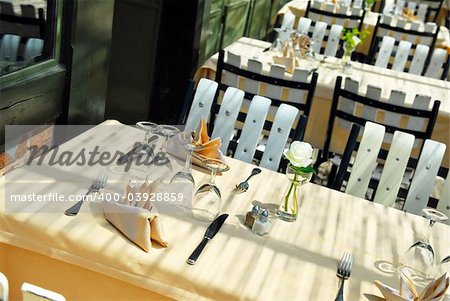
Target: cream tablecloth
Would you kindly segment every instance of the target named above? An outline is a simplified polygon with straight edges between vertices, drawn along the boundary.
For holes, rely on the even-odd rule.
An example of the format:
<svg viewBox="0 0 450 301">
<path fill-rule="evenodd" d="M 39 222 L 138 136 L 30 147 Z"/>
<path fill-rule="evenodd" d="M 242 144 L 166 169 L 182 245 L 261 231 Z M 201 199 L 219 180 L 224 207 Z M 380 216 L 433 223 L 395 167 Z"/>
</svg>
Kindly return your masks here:
<svg viewBox="0 0 450 301">
<path fill-rule="evenodd" d="M 344 77 L 348 76 L 360 82 L 360 93 L 365 93 L 368 84 L 383 88 L 381 98 L 387 100 L 392 89 L 406 92 L 406 103 L 412 104 L 416 94 L 430 95 L 433 100 L 440 100 L 441 104 L 439 113 L 432 136 L 433 139 L 449 145 L 450 136 L 450 82 L 438 80 L 363 64 L 356 62 L 352 62 L 353 70 L 350 75 L 343 74 L 339 66 L 339 60 L 332 58 L 327 58 L 325 64 L 316 64 L 303 60 L 301 62 L 307 70 L 318 66 L 319 76 L 306 131 L 305 140 L 311 143 L 316 147 L 322 148 L 325 140 L 331 103 L 336 77 L 340 75 Z M 256 58 L 263 62 L 263 73 L 267 74 L 273 61 L 270 53 L 265 53 L 261 51 L 271 45 L 267 42 L 246 38 L 242 38 L 225 49 L 244 57 L 244 66 L 248 58 Z M 216 53 L 196 72 L 196 81 L 203 77 L 214 79 L 218 57 Z M 345 146 L 346 138 L 344 131 L 339 139 L 333 139 L 332 151 L 342 151 Z M 448 148 L 442 164 L 449 166 L 450 160 Z M 334 133 L 339 136 L 339 132 Z"/>
<path fill-rule="evenodd" d="M 252 179 L 250 189 L 247 193 L 235 195 L 230 192 L 236 183 L 247 176 L 254 166 L 227 157 L 231 170 L 215 179 L 222 192 L 222 211 L 230 214 L 224 226 L 205 250 L 195 266 L 186 265 L 186 259 L 200 241 L 208 224 L 193 219 L 189 213 L 169 203 L 157 203 L 164 225 L 169 246 L 165 249 L 152 249 L 148 254 L 129 241 L 104 219 L 98 201 L 83 205 L 81 213 L 75 217 L 68 217 L 62 214 L 68 203 L 53 203 L 34 207 L 33 213 L 17 213 L 5 212 L 5 197 L 12 193 L 28 194 L 35 193 L 82 193 L 98 172 L 98 166 L 52 167 L 44 172 L 36 174 L 27 166 L 12 172 L 1 179 L 0 226 L 0 270 L 13 277 L 20 263 L 4 262 L 5 255 L 19 247 L 76 266 L 179 300 L 333 300 L 337 290 L 336 265 L 343 252 L 350 251 L 354 253 L 355 259 L 351 280 L 346 284 L 346 300 L 365 300 L 364 294 L 379 294 L 372 281 L 378 279 L 392 286 L 395 282 L 393 266 L 410 244 L 423 235 L 427 225 L 423 218 L 344 194 L 313 184 L 307 184 L 301 188 L 302 204 L 297 222 L 287 223 L 275 219 L 273 229 L 268 237 L 258 237 L 245 228 L 242 223 L 244 214 L 253 204 L 260 203 L 269 208 L 276 208 L 288 183 L 285 175 L 264 169 L 260 175 Z M 114 121 L 107 121 L 63 145 L 62 150 L 90 149 L 98 144 L 101 151 L 128 150 L 136 139 L 142 138 L 142 132 Z M 438 224 L 431 240 L 438 259 L 450 253 L 450 226 Z M 51 287 L 62 294 L 73 295 L 77 288 L 77 282 L 59 288 Z M 57 278 L 60 272 L 51 265 L 43 267 L 42 273 Z M 206 181 L 209 175 L 196 170 L 194 176 L 197 183 Z M 104 190 L 115 190 L 113 183 L 116 175 L 112 174 Z M 75 175 L 78 182 L 66 181 Z M 30 209 L 31 204 L 21 205 L 25 209 Z M 174 172 L 181 166 L 175 163 Z M 13 246 L 4 248 L 4 243 Z M 8 256 L 14 261 L 13 253 Z"/>
<path fill-rule="evenodd" d="M 368 36 L 367 40 L 363 43 L 357 46 L 357 51 L 367 55 L 369 54 L 371 41 L 376 24 L 379 13 L 372 12 L 365 15 L 364 24 L 364 28 L 369 31 L 370 35 Z M 283 15 L 286 11 L 290 10 L 296 17 L 295 24 L 298 24 L 298 19 L 304 16 L 306 11 L 308 0 L 295 0 L 290 2 L 289 2 L 282 7 L 278 13 L 279 15 Z M 436 46 L 445 49 L 450 46 L 450 39 L 449 30 L 445 26 L 441 26 L 437 37 Z"/>
</svg>

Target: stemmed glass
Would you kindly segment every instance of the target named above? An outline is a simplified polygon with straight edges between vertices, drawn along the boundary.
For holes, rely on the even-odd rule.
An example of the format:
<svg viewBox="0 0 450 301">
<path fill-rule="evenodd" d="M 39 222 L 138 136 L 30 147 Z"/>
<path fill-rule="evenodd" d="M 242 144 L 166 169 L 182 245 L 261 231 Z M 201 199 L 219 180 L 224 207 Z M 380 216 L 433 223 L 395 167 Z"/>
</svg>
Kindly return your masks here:
<svg viewBox="0 0 450 301">
<path fill-rule="evenodd" d="M 141 129 L 145 131 L 145 135 L 142 148 L 141 147 L 140 152 L 142 152 L 145 154 L 149 154 L 150 150 L 150 147 L 148 142 L 151 133 L 154 133 L 158 126 L 156 123 L 145 121 L 141 121 L 136 123 L 136 126 Z"/>
<path fill-rule="evenodd" d="M 202 162 L 204 166 L 210 170 L 211 174 L 210 181 L 200 186 L 195 194 L 192 205 L 192 215 L 196 218 L 201 220 L 208 221 L 215 219 L 218 215 L 220 210 L 221 204 L 221 194 L 219 189 L 215 183 L 215 177 L 218 172 L 224 172 L 229 170 L 229 166 L 219 160 L 207 159 Z"/>
<path fill-rule="evenodd" d="M 192 140 L 192 133 L 188 132 L 182 132 L 179 136 L 182 144 L 183 144 L 186 151 L 187 151 L 187 155 L 186 159 L 185 164 L 182 170 L 178 172 L 172 177 L 171 182 L 171 183 L 178 182 L 183 182 L 187 181 L 195 185 L 195 182 L 191 172 L 191 168 L 192 154 L 195 148 L 196 148 Z"/>
<path fill-rule="evenodd" d="M 156 154 L 154 158 L 156 166 L 157 165 L 162 165 L 169 164 L 170 160 L 167 155 L 167 151 L 166 153 L 168 139 L 174 136 L 180 132 L 180 130 L 176 127 L 168 125 L 158 125 L 154 131 L 156 133 L 164 137 L 165 139 L 163 143 L 160 148 L 160 151 Z"/>
<path fill-rule="evenodd" d="M 407 268 L 411 275 L 414 282 L 420 284 L 428 280 L 434 270 L 435 258 L 435 254 L 433 249 L 429 242 L 433 227 L 436 222 L 446 220 L 447 216 L 434 209 L 426 208 L 422 210 L 423 216 L 429 220 L 427 232 L 423 238 L 411 245 L 404 255 L 400 264 L 400 269 Z"/>
</svg>

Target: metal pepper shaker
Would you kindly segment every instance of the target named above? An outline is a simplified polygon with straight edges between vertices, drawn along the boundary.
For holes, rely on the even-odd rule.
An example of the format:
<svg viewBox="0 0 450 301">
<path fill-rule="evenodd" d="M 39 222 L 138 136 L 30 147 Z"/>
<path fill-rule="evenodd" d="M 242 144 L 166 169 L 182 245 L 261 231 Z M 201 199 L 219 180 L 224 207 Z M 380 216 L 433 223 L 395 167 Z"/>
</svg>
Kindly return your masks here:
<svg viewBox="0 0 450 301">
<path fill-rule="evenodd" d="M 248 211 L 245 218 L 244 225 L 252 229 L 255 221 L 257 218 L 260 212 L 260 208 L 258 205 L 254 205 L 251 211 Z"/>
</svg>

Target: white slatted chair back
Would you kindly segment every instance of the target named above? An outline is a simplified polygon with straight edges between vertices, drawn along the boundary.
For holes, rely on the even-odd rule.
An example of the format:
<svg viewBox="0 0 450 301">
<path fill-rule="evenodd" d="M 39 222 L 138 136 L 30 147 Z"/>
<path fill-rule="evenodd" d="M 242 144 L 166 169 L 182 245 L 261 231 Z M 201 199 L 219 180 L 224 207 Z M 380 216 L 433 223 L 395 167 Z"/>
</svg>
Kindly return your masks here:
<svg viewBox="0 0 450 301">
<path fill-rule="evenodd" d="M 384 36 L 378 54 L 375 64 L 375 66 L 382 68 L 387 68 L 389 61 L 392 52 L 394 47 L 395 39 L 389 36 Z"/>
<path fill-rule="evenodd" d="M 289 93 L 287 97 L 287 100 L 291 102 L 297 103 L 306 104 L 307 92 L 303 90 L 295 89 L 291 88 L 293 89 L 289 89 Z M 307 83 L 309 75 L 309 71 L 304 69 L 299 68 L 295 68 L 294 71 L 292 78 L 293 80 L 298 82 Z"/>
<path fill-rule="evenodd" d="M 421 110 L 427 110 L 429 107 L 431 102 L 431 98 L 430 96 L 422 95 L 417 94 L 414 99 L 412 106 L 413 108 Z M 407 125 L 407 129 L 413 130 L 416 131 L 424 131 L 427 125 L 424 119 L 423 118 L 410 116 Z M 414 145 L 415 149 L 419 145 L 418 141 L 415 141 Z"/>
<path fill-rule="evenodd" d="M 384 126 L 375 123 L 367 122 L 365 125 L 359 148 L 357 153 L 355 159 L 345 192 L 346 193 L 362 198 L 366 198 L 365 197 L 372 174 L 377 165 L 377 157 L 382 144 L 385 131 Z"/>
<path fill-rule="evenodd" d="M 8 280 L 4 274 L 0 272 L 0 285 L 1 287 L 0 292 L 2 293 L 0 296 L 2 301 L 8 301 L 9 295 L 9 285 Z"/>
<path fill-rule="evenodd" d="M 352 2 L 351 0 L 344 0 L 343 2 L 344 6 L 349 7 L 351 6 Z"/>
<path fill-rule="evenodd" d="M 0 48 L 0 61 L 9 61 L 13 62 L 17 61 L 18 49 L 19 49 L 20 37 L 17 35 L 9 34 L 5 34 L 2 39 L 1 41 Z"/>
<path fill-rule="evenodd" d="M 410 67 L 408 71 L 410 73 L 418 75 L 421 75 L 424 69 L 425 63 L 426 60 L 429 52 L 429 46 L 421 44 L 418 44 L 416 48 L 413 59 L 412 59 Z"/>
<path fill-rule="evenodd" d="M 418 7 L 416 16 L 420 21 L 424 22 L 426 21 L 426 17 L 428 9 L 428 5 L 424 3 L 420 3 Z"/>
<path fill-rule="evenodd" d="M 281 99 L 282 87 L 280 86 L 267 84 L 267 89 L 265 95 L 266 96 L 271 99 Z M 283 79 L 284 79 L 286 71 L 286 70 L 285 66 L 276 64 L 273 64 L 270 69 L 269 75 L 274 78 Z"/>
<path fill-rule="evenodd" d="M 436 177 L 446 149 L 446 145 L 442 143 L 431 140 L 426 140 L 417 164 L 414 174 L 403 209 L 403 210 L 417 215 L 421 215 L 421 211 L 427 206 L 429 198 L 433 189 Z"/>
<path fill-rule="evenodd" d="M 396 131 L 394 134 L 393 140 L 388 153 L 377 189 L 375 193 L 374 202 L 383 204 L 387 206 L 394 206 L 398 192 L 402 183 L 403 177 L 412 151 L 415 138 L 413 135 L 404 132 Z"/>
<path fill-rule="evenodd" d="M 244 91 L 231 87 L 229 87 L 224 94 L 220 108 L 219 112 L 217 115 L 213 131 L 211 137 L 214 138 L 222 137 L 222 141 L 221 150 L 224 155 L 225 153 L 226 155 L 230 140 L 233 138 L 233 133 L 235 126 L 236 120 L 240 110 L 245 95 Z"/>
<path fill-rule="evenodd" d="M 297 29 L 298 32 L 304 35 L 308 35 L 308 33 L 310 29 L 312 21 L 311 19 L 303 17 L 301 17 L 298 24 Z"/>
<path fill-rule="evenodd" d="M 412 45 L 412 43 L 407 41 L 400 41 L 397 50 L 392 67 L 392 70 L 403 72 L 405 68 Z"/>
<path fill-rule="evenodd" d="M 287 10 L 285 14 L 284 13 L 283 18 L 281 26 L 284 29 L 293 29 L 294 27 L 295 19 L 295 15 L 289 10 Z"/>
<path fill-rule="evenodd" d="M 189 115 L 186 122 L 185 131 L 191 131 L 197 129 L 202 119 L 208 121 L 209 119 L 212 104 L 218 87 L 218 83 L 205 78 L 203 78 L 199 81 L 190 110 Z"/>
<path fill-rule="evenodd" d="M 407 94 L 401 91 L 393 90 L 392 89 L 390 96 L 388 100 L 388 103 L 399 106 L 404 106 L 406 95 Z M 384 121 L 383 123 L 387 125 L 398 127 L 400 127 L 401 116 L 403 115 L 395 112 L 387 111 L 385 113 Z M 390 143 L 392 140 L 392 134 L 388 133 L 387 132 L 385 140 Z"/>
<path fill-rule="evenodd" d="M 337 52 L 339 47 L 339 43 L 341 38 L 343 27 L 342 25 L 333 24 L 331 27 L 330 32 L 324 54 L 326 56 L 336 57 Z"/>
<path fill-rule="evenodd" d="M 320 53 L 322 43 L 326 33 L 327 24 L 324 22 L 316 22 L 311 40 L 312 44 L 311 46 L 314 52 L 316 53 Z"/>
<path fill-rule="evenodd" d="M 363 5 L 363 0 L 356 0 L 354 1 L 353 2 L 353 6 L 356 7 L 361 8 Z"/>
<path fill-rule="evenodd" d="M 436 208 L 438 211 L 443 213 L 449 217 L 450 217 L 450 172 L 449 172 L 445 181 L 441 189 L 440 194 L 439 200 Z M 450 219 L 445 222 L 450 225 Z"/>
<path fill-rule="evenodd" d="M 273 170 L 277 170 L 280 163 L 281 157 L 286 146 L 286 143 L 289 137 L 290 132 L 298 114 L 299 110 L 292 106 L 285 104 L 281 104 L 276 113 L 263 155 L 259 165 L 266 168 Z"/>
<path fill-rule="evenodd" d="M 270 99 L 256 95 L 252 100 L 246 117 L 245 121 L 234 156 L 234 158 L 248 163 L 252 162 L 260 137 L 271 103 Z"/>
<path fill-rule="evenodd" d="M 23 297 L 23 301 L 64 301 L 66 300 L 64 296 L 56 292 L 41 288 L 41 287 L 24 282 L 21 287 L 22 297 Z"/>
<path fill-rule="evenodd" d="M 433 78 L 437 78 L 437 79 L 441 78 L 442 74 L 444 70 L 444 64 L 446 63 L 448 56 L 447 51 L 443 50 L 445 49 L 436 48 L 433 52 L 430 62 L 428 66 L 424 75 L 427 77 Z M 444 74 L 444 78 L 446 77 Z"/>
<path fill-rule="evenodd" d="M 24 60 L 28 60 L 34 57 L 41 55 L 44 44 L 44 40 L 36 38 L 29 38 L 26 43 L 25 45 L 24 54 Z"/>
</svg>

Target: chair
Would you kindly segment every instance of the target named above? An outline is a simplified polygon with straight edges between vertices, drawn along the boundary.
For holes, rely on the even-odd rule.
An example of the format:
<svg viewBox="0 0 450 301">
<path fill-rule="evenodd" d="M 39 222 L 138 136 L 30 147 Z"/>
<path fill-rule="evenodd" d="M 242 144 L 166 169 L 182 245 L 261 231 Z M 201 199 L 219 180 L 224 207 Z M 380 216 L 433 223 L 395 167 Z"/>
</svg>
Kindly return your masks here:
<svg viewBox="0 0 450 301">
<path fill-rule="evenodd" d="M 45 289 L 41 288 L 41 287 L 24 282 L 21 287 L 22 296 L 24 301 L 64 301 L 66 300 L 64 296 L 58 293 Z"/>
<path fill-rule="evenodd" d="M 446 149 L 445 144 L 431 140 L 426 140 L 418 161 L 409 157 L 413 148 L 415 137 L 405 132 L 395 131 L 387 156 L 383 157 L 381 147 L 383 143 L 385 134 L 385 127 L 379 124 L 366 122 L 359 147 L 350 170 L 349 159 L 356 148 L 356 139 L 360 126 L 355 124 L 352 127 L 352 133 L 348 141 L 339 170 L 332 187 L 341 191 L 346 180 L 345 193 L 368 199 L 368 195 L 372 195 L 371 199 L 375 202 L 389 206 L 393 206 L 398 199 L 404 200 L 403 210 L 409 212 L 420 215 L 422 209 L 428 205 L 438 171 Z M 414 177 L 405 184 L 404 176 L 409 163 L 414 165 Z M 374 180 L 373 174 L 380 163 L 383 167 L 379 181 Z M 446 202 L 443 196 L 442 203 Z"/>
<path fill-rule="evenodd" d="M 24 54 L 24 60 L 27 61 L 35 58 L 43 54 L 42 53 L 42 52 L 44 44 L 44 40 L 36 38 L 29 38 L 26 43 L 25 45 Z"/>
<path fill-rule="evenodd" d="M 418 44 L 415 50 L 414 55 L 410 54 L 411 52 L 412 43 L 408 41 L 397 41 L 393 38 L 389 36 L 384 36 L 381 42 L 381 47 L 380 45 L 378 55 L 376 58 L 374 65 L 378 67 L 391 69 L 402 72 L 406 72 L 422 76 L 429 51 L 429 46 Z M 394 46 L 397 46 L 397 51 L 393 52 Z"/>
<path fill-rule="evenodd" d="M 32 18 L 36 18 L 36 9 L 33 5 L 27 4 L 22 4 L 20 5 L 21 13 L 22 17 Z"/>
<path fill-rule="evenodd" d="M 187 115 L 187 119 L 185 123 L 185 131 L 191 131 L 197 129 L 202 119 L 209 120 L 210 113 L 212 104 L 214 100 L 215 95 L 217 91 L 218 84 L 211 80 L 205 78 L 201 78 L 199 82 L 188 114 L 187 111 L 180 121 L 180 124 L 182 124 Z M 188 91 L 188 95 L 185 101 L 187 105 L 187 99 L 191 100 L 190 99 L 191 94 Z M 192 87 L 192 83 L 190 83 L 190 90 Z"/>
<path fill-rule="evenodd" d="M 320 157 L 316 165 L 326 161 L 334 155 L 329 149 L 337 150 L 338 155 L 343 153 L 339 151 L 339 144 L 337 139 L 333 139 L 334 133 L 350 132 L 351 124 L 359 124 L 362 128 L 368 120 L 383 125 L 386 129 L 386 134 L 383 141 L 385 146 L 391 144 L 395 131 L 402 131 L 413 135 L 415 138 L 413 149 L 414 154 L 418 154 L 425 140 L 430 138 L 432 133 L 439 109 L 440 104 L 437 100 L 433 102 L 431 111 L 429 108 L 431 97 L 420 95 L 416 95 L 411 106 L 405 104 L 406 94 L 400 91 L 392 90 L 389 98 L 386 102 L 380 100 L 381 94 L 381 89 L 370 85 L 367 86 L 367 92 L 364 96 L 359 94 L 359 83 L 349 78 L 345 79 L 344 87 L 342 88 L 342 77 L 338 76 L 336 81 L 325 143 Z M 333 160 L 334 165 L 331 171 L 329 185 L 332 183 L 340 160 L 339 157 Z M 383 147 L 381 154 L 386 159 L 387 153 Z"/>
<path fill-rule="evenodd" d="M 0 48 L 0 61 L 10 61 L 14 62 L 17 61 L 18 50 L 20 41 L 20 37 L 16 35 L 9 34 L 5 34 L 2 39 L 1 41 Z"/>
<path fill-rule="evenodd" d="M 8 301 L 9 293 L 9 285 L 8 281 L 6 277 L 3 273 L 0 272 L 0 291 L 1 293 L 0 298 L 1 296 L 0 300 L 4 301 Z"/>
<path fill-rule="evenodd" d="M 295 68 L 292 75 L 286 73 L 285 66 L 274 64 L 271 67 L 268 75 L 262 73 L 262 62 L 255 59 L 248 59 L 247 64 L 243 65 L 243 58 L 238 55 L 220 50 L 216 74 L 216 82 L 219 83 L 219 90 L 223 92 L 229 87 L 241 88 L 245 93 L 243 104 L 238 118 L 238 122 L 243 123 L 245 118 L 245 113 L 248 109 L 252 100 L 255 95 L 265 96 L 271 99 L 271 107 L 269 111 L 268 123 L 273 120 L 276 110 L 281 104 L 288 104 L 298 109 L 303 115 L 308 116 L 314 94 L 318 76 L 316 72 L 310 73 L 306 70 Z M 298 140 L 302 138 L 306 124 L 306 120 L 300 120 L 299 116 L 294 124 L 294 135 L 290 138 Z M 218 114 L 220 109 L 221 99 L 219 93 L 214 101 L 212 108 L 211 124 L 215 123 L 216 114 Z M 261 151 L 264 143 L 260 143 L 259 148 Z M 266 131 L 271 127 L 268 125 L 265 128 Z"/>
<path fill-rule="evenodd" d="M 374 65 L 376 61 L 381 60 L 386 67 L 389 62 L 391 53 L 395 54 L 399 52 L 406 57 L 406 53 L 412 52 L 413 53 L 406 58 L 410 61 L 415 56 L 419 43 L 430 48 L 428 49 L 434 49 L 437 37 L 440 28 L 434 23 L 429 23 L 425 24 L 423 30 L 419 30 L 422 23 L 418 22 L 414 22 L 410 23 L 410 28 L 406 29 L 407 23 L 405 20 L 399 19 L 394 24 L 391 16 L 383 16 L 379 15 L 372 38 L 369 54 L 367 58 L 366 63 Z M 422 45 L 418 57 L 422 58 L 423 54 L 425 51 Z M 424 65 L 426 65 L 430 58 L 429 52 Z M 391 37 L 396 40 L 388 39 L 385 37 Z M 402 40 L 403 42 L 401 46 L 404 48 L 399 48 Z M 385 44 L 381 44 L 384 38 Z M 385 48 L 380 48 L 385 45 Z M 386 49 L 387 45 L 390 48 Z"/>
<path fill-rule="evenodd" d="M 232 148 L 232 156 L 236 159 L 250 163 L 257 161 L 260 166 L 273 170 L 278 170 L 280 166 L 281 156 L 288 140 L 294 133 L 292 127 L 296 119 L 299 110 L 292 106 L 285 104 L 281 104 L 278 108 L 275 116 L 273 122 L 267 121 L 267 117 L 271 106 L 271 100 L 265 97 L 255 95 L 250 103 L 247 113 L 243 114 L 240 110 L 245 95 L 244 91 L 229 86 L 225 93 L 218 113 L 213 126 L 212 138 L 222 137 L 222 141 L 221 152 L 226 153 Z M 264 150 L 257 150 L 265 130 L 269 132 L 267 141 L 264 146 Z M 236 137 L 234 133 L 236 124 L 240 120 L 244 121 L 240 134 Z M 302 116 L 301 119 L 306 117 Z"/>
<path fill-rule="evenodd" d="M 330 26 L 323 22 L 315 22 L 310 19 L 304 17 L 300 17 L 298 24 L 297 31 L 305 35 L 308 35 L 313 43 L 311 45 L 315 53 L 319 53 L 327 56 L 336 57 L 339 55 L 338 52 L 342 47 L 343 43 L 341 37 L 343 29 L 343 25 L 334 24 Z"/>
<path fill-rule="evenodd" d="M 430 62 L 428 65 L 424 74 L 427 77 L 435 78 L 445 80 L 448 76 L 449 67 L 450 63 L 450 57 L 447 52 L 443 49 L 437 48 L 433 51 Z"/>
<path fill-rule="evenodd" d="M 422 19 L 420 10 L 420 6 L 425 7 L 425 15 L 423 21 L 426 22 L 436 22 L 438 16 L 442 6 L 443 2 L 443 0 L 416 0 L 417 3 L 419 7 L 416 15 L 421 19 Z"/>
</svg>

